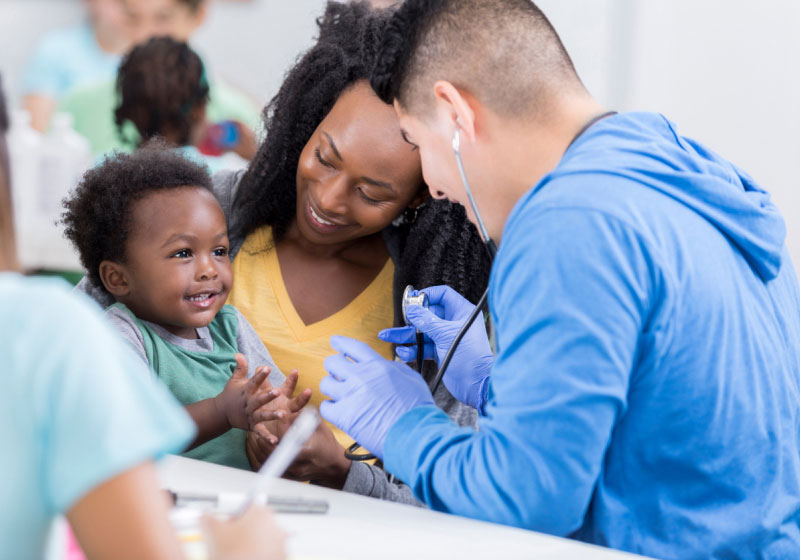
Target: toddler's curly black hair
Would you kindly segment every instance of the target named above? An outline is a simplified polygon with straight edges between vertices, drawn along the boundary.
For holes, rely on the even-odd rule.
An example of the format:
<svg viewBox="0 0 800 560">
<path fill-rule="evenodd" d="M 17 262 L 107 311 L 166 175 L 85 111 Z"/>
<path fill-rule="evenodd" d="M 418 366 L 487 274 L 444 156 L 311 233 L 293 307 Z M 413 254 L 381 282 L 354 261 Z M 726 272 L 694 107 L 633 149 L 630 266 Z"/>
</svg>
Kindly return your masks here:
<svg viewBox="0 0 800 560">
<path fill-rule="evenodd" d="M 156 191 L 189 186 L 211 190 L 211 179 L 205 167 L 186 158 L 178 151 L 170 148 L 162 141 L 156 138 L 132 154 L 114 153 L 106 157 L 103 163 L 88 171 L 71 196 L 63 201 L 62 223 L 66 226 L 64 234 L 76 249 L 90 281 L 94 286 L 105 289 L 99 275 L 99 264 L 105 260 L 125 263 L 125 245 L 134 225 L 131 218 L 133 203 Z"/>
<path fill-rule="evenodd" d="M 266 136 L 255 158 L 241 181 L 236 203 L 242 210 L 243 233 L 247 234 L 264 225 L 272 225 L 274 239 L 279 242 L 296 216 L 296 176 L 300 155 L 306 143 L 342 93 L 356 82 L 370 78 L 391 10 L 374 10 L 365 2 L 346 3 L 328 2 L 324 15 L 318 19 L 319 35 L 316 44 L 302 56 L 288 73 L 278 93 L 265 108 L 263 116 Z M 476 230 L 468 220 L 463 207 L 444 201 L 428 201 L 420 210 L 414 223 L 392 228 L 400 243 L 401 254 L 395 265 L 395 322 L 401 321 L 400 294 L 407 283 L 419 288 L 446 283 L 476 303 L 488 283 L 490 266 L 487 253 Z"/>
<path fill-rule="evenodd" d="M 118 134 L 124 143 L 130 145 L 137 143 L 136 135 L 126 132 L 126 121 L 133 123 L 138 131 L 142 143 L 155 136 L 162 136 L 180 146 L 189 144 L 193 127 L 197 124 L 195 109 L 206 104 L 209 98 L 209 86 L 201 59 L 186 43 L 167 37 L 156 37 L 134 47 L 122 60 L 117 74 L 116 85 L 118 101 L 114 114 Z"/>
</svg>

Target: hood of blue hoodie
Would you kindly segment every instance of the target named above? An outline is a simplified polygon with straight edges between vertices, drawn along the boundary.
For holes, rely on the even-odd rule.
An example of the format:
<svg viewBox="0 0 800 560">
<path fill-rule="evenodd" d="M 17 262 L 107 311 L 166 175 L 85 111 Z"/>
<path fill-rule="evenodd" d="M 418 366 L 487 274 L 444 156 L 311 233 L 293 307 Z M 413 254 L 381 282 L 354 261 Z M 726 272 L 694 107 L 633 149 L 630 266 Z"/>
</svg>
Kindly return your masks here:
<svg viewBox="0 0 800 560">
<path fill-rule="evenodd" d="M 696 141 L 680 136 L 673 123 L 657 113 L 626 113 L 603 119 L 587 130 L 569 147 L 559 167 L 568 169 L 573 156 L 583 168 L 595 158 L 599 169 L 606 168 L 610 157 L 636 181 L 661 192 L 690 208 L 721 231 L 740 252 L 755 272 L 765 281 L 775 278 L 779 272 L 786 234 L 785 222 L 777 208 L 771 201 L 769 193 L 762 188 L 745 172 Z M 603 150 L 590 149 L 590 144 L 596 146 L 598 140 L 603 144 Z"/>
</svg>

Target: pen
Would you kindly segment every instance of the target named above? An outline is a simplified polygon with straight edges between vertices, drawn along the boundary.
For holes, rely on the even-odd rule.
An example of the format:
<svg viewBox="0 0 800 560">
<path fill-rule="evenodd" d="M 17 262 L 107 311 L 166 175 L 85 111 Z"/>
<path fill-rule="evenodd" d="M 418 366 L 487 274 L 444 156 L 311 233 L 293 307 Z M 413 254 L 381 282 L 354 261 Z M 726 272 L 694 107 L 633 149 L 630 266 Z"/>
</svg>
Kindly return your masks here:
<svg viewBox="0 0 800 560">
<path fill-rule="evenodd" d="M 262 494 L 266 494 L 269 486 L 273 480 L 281 476 L 301 450 L 304 444 L 316 429 L 320 421 L 319 416 L 313 408 L 306 406 L 283 437 L 278 445 L 257 473 L 257 477 L 246 498 L 236 515 L 240 515 Z"/>
</svg>

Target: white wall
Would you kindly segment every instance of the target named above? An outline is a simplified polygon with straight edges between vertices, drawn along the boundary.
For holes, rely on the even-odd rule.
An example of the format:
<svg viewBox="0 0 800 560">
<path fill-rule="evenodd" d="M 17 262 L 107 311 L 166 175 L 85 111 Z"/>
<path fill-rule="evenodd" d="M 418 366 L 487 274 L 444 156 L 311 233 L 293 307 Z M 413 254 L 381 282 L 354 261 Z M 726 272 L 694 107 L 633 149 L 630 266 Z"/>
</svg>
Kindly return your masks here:
<svg viewBox="0 0 800 560">
<path fill-rule="evenodd" d="M 299 53 L 311 45 L 316 31 L 315 18 L 323 12 L 325 0 L 252 0 L 248 2 L 216 1 L 212 3 L 207 22 L 192 39 L 192 43 L 208 63 L 212 71 L 249 94 L 260 104 L 264 104 L 277 90 L 285 73 Z M 6 92 L 16 105 L 19 101 L 21 76 L 23 69 L 37 39 L 49 30 L 81 21 L 83 14 L 82 2 L 78 0 L 0 0 L 0 70 L 3 74 Z"/>
<path fill-rule="evenodd" d="M 795 0 L 772 0 L 758 3 L 746 0 L 538 0 L 562 36 L 587 87 L 604 105 L 619 110 L 656 110 L 675 121 L 683 133 L 697 139 L 750 172 L 772 194 L 787 220 L 789 245 L 795 262 L 800 265 L 800 81 L 800 3 Z M 257 101 L 264 103 L 275 93 L 284 73 L 299 53 L 310 45 L 315 32 L 314 17 L 322 12 L 325 0 L 253 0 L 249 2 L 217 2 L 205 27 L 198 34 L 195 43 L 215 72 L 250 93 Z M 19 74 L 34 41 L 43 31 L 80 18 L 80 0 L 0 0 L 0 64 L 9 94 L 16 95 Z"/>
<path fill-rule="evenodd" d="M 558 30 L 588 88 L 604 105 L 619 110 L 649 110 L 661 112 L 677 123 L 681 132 L 698 140 L 746 170 L 771 193 L 787 222 L 787 241 L 794 261 L 800 268 L 800 32 L 800 3 L 795 0 L 772 0 L 758 3 L 744 0 L 539 0 L 539 4 Z"/>
<path fill-rule="evenodd" d="M 300 53 L 310 47 L 316 34 L 315 19 L 324 11 L 325 0 L 253 0 L 249 2 L 217 2 L 213 4 L 207 23 L 198 33 L 193 43 L 208 62 L 214 73 L 222 76 L 229 82 L 248 92 L 260 105 L 264 105 L 278 90 L 285 74 Z"/>
</svg>

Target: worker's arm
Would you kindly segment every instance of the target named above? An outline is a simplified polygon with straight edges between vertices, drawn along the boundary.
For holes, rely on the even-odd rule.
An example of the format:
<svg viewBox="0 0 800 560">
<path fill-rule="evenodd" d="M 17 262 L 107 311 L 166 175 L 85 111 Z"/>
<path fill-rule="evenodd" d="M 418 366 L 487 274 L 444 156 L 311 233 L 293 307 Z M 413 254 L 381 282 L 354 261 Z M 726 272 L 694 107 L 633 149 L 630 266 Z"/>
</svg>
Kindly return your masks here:
<svg viewBox="0 0 800 560">
<path fill-rule="evenodd" d="M 491 390 L 485 418 L 480 419 L 478 431 L 457 427 L 435 407 L 420 407 L 406 413 L 391 427 L 384 442 L 383 455 L 386 468 L 411 486 L 416 496 L 435 509 L 566 536 L 582 524 L 615 423 L 625 410 L 627 392 L 643 321 L 654 290 L 651 262 L 638 236 L 627 226 L 590 209 L 543 210 L 523 228 L 505 232 L 494 275 L 490 308 L 494 316 L 498 349 L 491 375 Z"/>
</svg>

